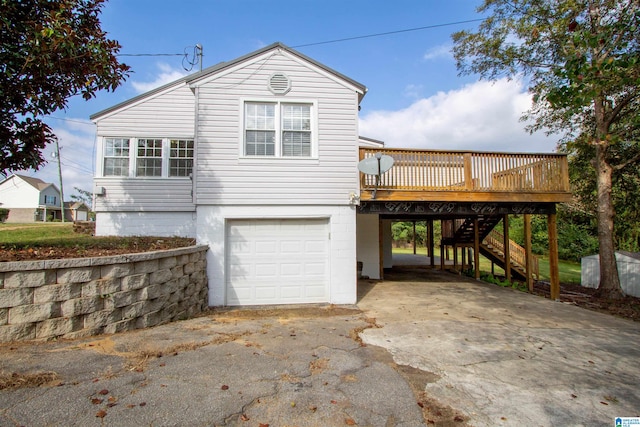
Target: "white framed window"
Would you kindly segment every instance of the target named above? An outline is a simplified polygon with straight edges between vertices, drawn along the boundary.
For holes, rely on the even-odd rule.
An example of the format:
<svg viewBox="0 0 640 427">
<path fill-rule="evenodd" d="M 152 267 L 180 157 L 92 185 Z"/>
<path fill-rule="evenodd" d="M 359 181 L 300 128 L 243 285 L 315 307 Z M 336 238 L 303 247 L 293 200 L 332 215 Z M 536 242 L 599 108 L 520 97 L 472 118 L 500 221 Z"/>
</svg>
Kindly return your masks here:
<svg viewBox="0 0 640 427">
<path fill-rule="evenodd" d="M 243 155 L 247 157 L 265 157 L 308 158 L 314 156 L 314 104 L 310 102 L 267 102 L 247 101 L 244 105 L 244 136 Z"/>
<path fill-rule="evenodd" d="M 104 137 L 103 142 L 103 177 L 135 177 L 146 178 L 189 177 L 192 173 L 194 160 L 195 146 L 193 139 L 162 138 L 118 138 Z"/>
<path fill-rule="evenodd" d="M 169 177 L 187 177 L 192 173 L 194 154 L 194 140 L 176 139 L 171 139 L 170 142 L 169 167 Z"/>
<path fill-rule="evenodd" d="M 162 153 L 163 139 L 138 139 L 137 142 L 136 170 L 135 175 L 141 177 L 158 177 L 162 176 L 162 164 L 163 160 Z"/>
<path fill-rule="evenodd" d="M 126 138 L 104 138 L 104 163 L 103 176 L 129 176 L 130 139 Z"/>
</svg>

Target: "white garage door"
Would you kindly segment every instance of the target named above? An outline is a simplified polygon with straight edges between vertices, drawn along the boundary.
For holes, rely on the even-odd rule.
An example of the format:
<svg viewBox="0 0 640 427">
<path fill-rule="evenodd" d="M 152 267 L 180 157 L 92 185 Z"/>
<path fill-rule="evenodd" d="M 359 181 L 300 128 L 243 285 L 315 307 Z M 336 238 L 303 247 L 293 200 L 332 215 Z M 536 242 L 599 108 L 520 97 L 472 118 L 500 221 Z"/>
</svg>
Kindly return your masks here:
<svg viewBox="0 0 640 427">
<path fill-rule="evenodd" d="M 279 220 L 233 220 L 227 224 L 226 279 L 226 305 L 249 305 L 329 302 L 329 228 L 327 219 L 283 219 Z"/>
</svg>

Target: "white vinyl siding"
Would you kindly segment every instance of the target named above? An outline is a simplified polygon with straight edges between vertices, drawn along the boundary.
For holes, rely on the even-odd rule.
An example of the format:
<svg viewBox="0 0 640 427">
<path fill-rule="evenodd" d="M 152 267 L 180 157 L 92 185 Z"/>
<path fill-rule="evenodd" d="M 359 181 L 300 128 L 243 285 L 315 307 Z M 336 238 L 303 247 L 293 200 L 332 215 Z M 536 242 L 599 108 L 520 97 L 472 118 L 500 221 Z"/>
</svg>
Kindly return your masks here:
<svg viewBox="0 0 640 427">
<path fill-rule="evenodd" d="M 191 211 L 195 210 L 192 197 L 192 181 L 188 178 L 128 178 L 124 179 L 109 177 L 101 178 L 95 177 L 94 182 L 95 187 L 104 188 L 104 195 L 95 197 L 95 212 L 109 211 L 113 212 L 124 211 L 157 211 Z"/>
<path fill-rule="evenodd" d="M 286 53 L 275 54 L 271 53 L 263 58 L 198 85 L 199 114 L 198 119 L 198 153 L 196 161 L 196 204 L 266 204 L 270 205 L 313 204 L 347 205 L 349 201 L 349 194 L 359 189 L 357 165 L 358 161 L 357 143 L 358 139 L 358 91 L 309 64 L 293 59 Z M 314 137 L 316 141 L 315 153 L 310 157 L 243 157 L 244 131 L 244 109 L 247 102 L 271 102 L 275 104 L 313 104 L 315 119 Z M 268 88 L 269 77 L 277 72 L 284 72 L 291 80 L 291 90 L 285 95 L 274 95 Z"/>
<path fill-rule="evenodd" d="M 150 137 L 179 136 L 193 136 L 195 117 L 195 97 L 191 89 L 182 83 L 178 86 L 127 106 L 120 110 L 116 110 L 99 118 L 97 132 L 99 136 L 141 136 Z"/>
</svg>

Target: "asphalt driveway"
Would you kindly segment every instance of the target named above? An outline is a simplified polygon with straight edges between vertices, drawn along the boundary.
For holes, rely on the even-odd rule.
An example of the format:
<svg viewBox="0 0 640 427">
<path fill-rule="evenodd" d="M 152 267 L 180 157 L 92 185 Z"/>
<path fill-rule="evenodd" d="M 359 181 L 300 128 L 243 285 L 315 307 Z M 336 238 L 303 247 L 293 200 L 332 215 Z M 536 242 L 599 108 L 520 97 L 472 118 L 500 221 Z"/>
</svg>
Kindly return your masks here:
<svg viewBox="0 0 640 427">
<path fill-rule="evenodd" d="M 361 297 L 358 307 L 384 327 L 364 330 L 361 336 L 364 342 L 388 349 L 397 364 L 408 365 L 433 374 L 433 379 L 425 388 L 427 394 L 463 413 L 474 426 L 517 426 L 613 426 L 615 417 L 635 417 L 640 415 L 640 324 L 579 308 L 574 306 L 436 271 L 417 274 L 413 272 L 391 275 L 390 280 L 360 288 Z"/>
<path fill-rule="evenodd" d="M 144 330 L 80 340 L 0 345 L 0 392 L 0 426 L 112 426 L 339 426 L 350 425 L 373 426 L 500 426 L 613 425 L 614 416 L 637 416 L 640 412 L 640 348 L 640 325 L 534 296 L 446 273 L 425 272 L 391 276 L 384 282 L 361 282 L 358 307 L 289 307 L 285 309 L 214 311 L 206 316 Z"/>
</svg>

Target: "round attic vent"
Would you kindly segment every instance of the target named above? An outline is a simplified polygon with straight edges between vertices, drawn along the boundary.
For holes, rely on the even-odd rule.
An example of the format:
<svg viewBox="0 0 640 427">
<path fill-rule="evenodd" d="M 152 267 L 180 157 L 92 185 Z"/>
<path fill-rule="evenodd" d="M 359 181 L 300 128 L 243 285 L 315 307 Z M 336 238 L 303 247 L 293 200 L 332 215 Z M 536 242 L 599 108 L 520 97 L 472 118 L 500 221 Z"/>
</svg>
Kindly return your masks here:
<svg viewBox="0 0 640 427">
<path fill-rule="evenodd" d="M 289 78 L 285 74 L 281 73 L 275 73 L 270 76 L 269 82 L 269 89 L 272 93 L 277 94 L 281 94 L 279 95 L 286 94 L 291 88 L 291 82 Z"/>
</svg>

